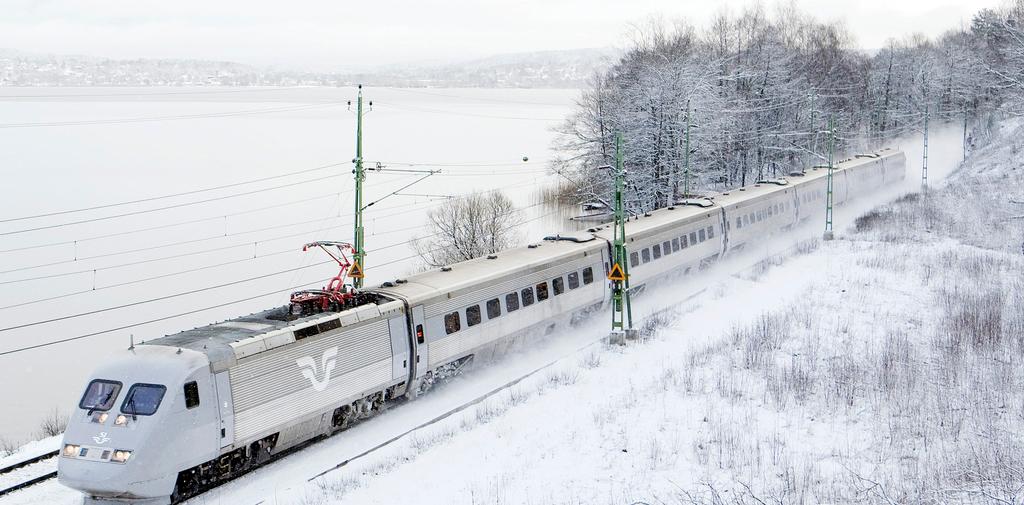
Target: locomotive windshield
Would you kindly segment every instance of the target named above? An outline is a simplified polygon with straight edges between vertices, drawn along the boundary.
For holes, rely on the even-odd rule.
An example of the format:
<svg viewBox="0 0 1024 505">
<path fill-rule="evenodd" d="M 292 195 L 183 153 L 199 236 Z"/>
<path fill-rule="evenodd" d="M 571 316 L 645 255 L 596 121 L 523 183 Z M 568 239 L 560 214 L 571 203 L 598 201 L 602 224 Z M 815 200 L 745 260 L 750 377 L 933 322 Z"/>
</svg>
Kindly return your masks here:
<svg viewBox="0 0 1024 505">
<path fill-rule="evenodd" d="M 94 411 L 107 411 L 112 407 L 122 386 L 121 382 L 106 380 L 96 379 L 89 384 L 79 404 L 79 408 Z"/>
<path fill-rule="evenodd" d="M 143 384 L 134 384 L 130 389 L 121 407 L 121 412 L 130 415 L 139 415 L 146 416 L 154 414 L 158 408 L 166 391 L 166 387 L 162 385 L 148 384 Z"/>
</svg>

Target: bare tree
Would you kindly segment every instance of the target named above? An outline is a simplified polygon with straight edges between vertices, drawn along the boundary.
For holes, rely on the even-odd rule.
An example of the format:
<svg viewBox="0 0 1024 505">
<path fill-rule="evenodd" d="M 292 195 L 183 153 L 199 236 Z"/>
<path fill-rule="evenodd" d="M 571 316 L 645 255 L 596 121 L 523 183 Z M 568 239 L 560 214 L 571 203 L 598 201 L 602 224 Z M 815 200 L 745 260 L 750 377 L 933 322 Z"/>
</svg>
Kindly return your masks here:
<svg viewBox="0 0 1024 505">
<path fill-rule="evenodd" d="M 69 416 L 65 413 L 56 408 L 55 408 L 40 422 L 39 432 L 41 436 L 50 437 L 63 434 L 67 426 Z"/>
<path fill-rule="evenodd" d="M 520 213 L 509 198 L 498 190 L 493 192 L 473 194 L 449 201 L 428 213 L 428 235 L 416 238 L 413 243 L 414 248 L 428 266 L 437 267 L 479 257 L 518 245 L 520 238 L 516 228 L 521 224 Z"/>
</svg>

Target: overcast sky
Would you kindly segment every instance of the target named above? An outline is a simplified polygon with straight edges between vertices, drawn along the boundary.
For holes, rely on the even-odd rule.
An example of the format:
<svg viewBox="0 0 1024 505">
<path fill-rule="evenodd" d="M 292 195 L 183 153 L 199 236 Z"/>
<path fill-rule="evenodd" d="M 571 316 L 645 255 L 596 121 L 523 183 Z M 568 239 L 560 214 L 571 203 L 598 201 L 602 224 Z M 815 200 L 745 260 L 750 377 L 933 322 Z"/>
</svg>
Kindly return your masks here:
<svg viewBox="0 0 1024 505">
<path fill-rule="evenodd" d="M 628 26 L 658 15 L 670 20 L 684 16 L 699 26 L 723 7 L 736 11 L 751 2 L 742 0 L 380 0 L 369 1 L 323 0 L 262 1 L 258 0 L 0 0 L 0 47 L 45 53 L 69 53 L 118 58 L 155 57 L 231 60 L 250 64 L 319 69 L 430 61 L 440 62 L 505 53 L 557 49 L 624 46 Z M 844 20 L 863 48 L 879 48 L 888 37 L 901 37 L 912 32 L 934 35 L 946 29 L 968 24 L 975 11 L 1001 4 L 1000 0 L 799 0 L 799 8 L 823 20 Z"/>
</svg>

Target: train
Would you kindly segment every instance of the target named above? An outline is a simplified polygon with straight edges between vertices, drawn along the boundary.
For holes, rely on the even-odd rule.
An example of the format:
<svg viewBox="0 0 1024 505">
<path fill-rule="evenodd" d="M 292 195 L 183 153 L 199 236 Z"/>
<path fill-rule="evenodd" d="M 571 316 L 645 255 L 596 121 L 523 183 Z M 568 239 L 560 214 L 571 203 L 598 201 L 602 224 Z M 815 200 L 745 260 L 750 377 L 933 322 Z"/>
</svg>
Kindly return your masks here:
<svg viewBox="0 0 1024 505">
<path fill-rule="evenodd" d="M 438 380 L 458 372 L 473 357 L 519 337 L 571 327 L 609 305 L 613 227 L 607 223 L 584 231 L 553 235 L 537 242 L 361 289 L 357 303 L 311 313 L 299 313 L 287 305 L 150 340 L 111 355 L 92 374 L 64 432 L 58 464 L 58 482 L 82 492 L 89 504 L 175 504 L 268 462 L 280 454 L 342 430 L 396 400 L 414 398 Z M 630 218 L 625 228 L 631 289 L 639 290 L 661 279 L 692 274 L 770 235 L 783 233 L 807 219 L 822 217 L 828 168 L 817 167 L 713 195 L 697 198 Z M 835 206 L 905 179 L 906 156 L 898 150 L 884 149 L 842 160 L 833 167 L 833 197 Z"/>
</svg>

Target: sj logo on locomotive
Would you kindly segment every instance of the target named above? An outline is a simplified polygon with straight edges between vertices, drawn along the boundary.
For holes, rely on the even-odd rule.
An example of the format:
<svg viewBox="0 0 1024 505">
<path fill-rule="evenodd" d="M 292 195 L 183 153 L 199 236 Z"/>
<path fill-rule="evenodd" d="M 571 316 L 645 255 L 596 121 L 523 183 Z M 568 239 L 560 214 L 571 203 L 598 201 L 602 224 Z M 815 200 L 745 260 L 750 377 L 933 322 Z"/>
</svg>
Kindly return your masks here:
<svg viewBox="0 0 1024 505">
<path fill-rule="evenodd" d="M 303 376 L 309 380 L 314 390 L 319 391 L 324 391 L 328 386 L 331 374 L 336 364 L 336 358 L 338 351 L 338 347 L 333 347 L 325 350 L 321 357 L 319 371 L 316 362 L 313 357 L 307 356 L 297 359 L 296 363 L 299 367 Z M 318 377 L 322 374 L 322 379 Z"/>
</svg>

